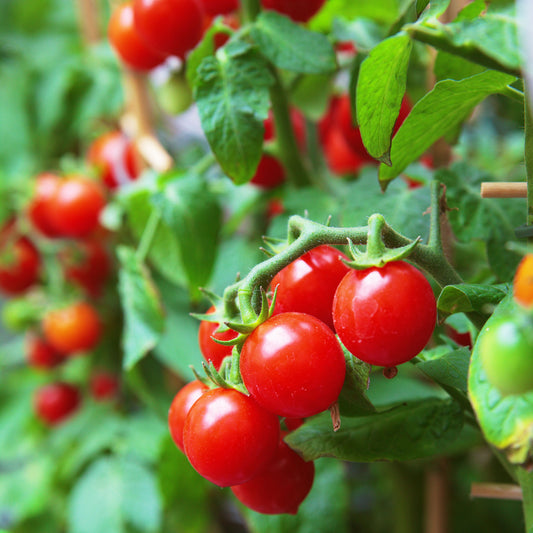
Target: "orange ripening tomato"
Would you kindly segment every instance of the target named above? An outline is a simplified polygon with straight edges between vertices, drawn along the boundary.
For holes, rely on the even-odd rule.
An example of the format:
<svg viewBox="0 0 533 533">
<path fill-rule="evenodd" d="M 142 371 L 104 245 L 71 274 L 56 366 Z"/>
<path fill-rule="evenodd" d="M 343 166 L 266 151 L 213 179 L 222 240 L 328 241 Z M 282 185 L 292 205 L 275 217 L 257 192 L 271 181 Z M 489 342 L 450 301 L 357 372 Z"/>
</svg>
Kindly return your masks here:
<svg viewBox="0 0 533 533">
<path fill-rule="evenodd" d="M 525 307 L 529 307 L 533 306 L 533 254 L 526 254 L 518 266 L 513 282 L 513 294 L 516 301 Z"/>
</svg>

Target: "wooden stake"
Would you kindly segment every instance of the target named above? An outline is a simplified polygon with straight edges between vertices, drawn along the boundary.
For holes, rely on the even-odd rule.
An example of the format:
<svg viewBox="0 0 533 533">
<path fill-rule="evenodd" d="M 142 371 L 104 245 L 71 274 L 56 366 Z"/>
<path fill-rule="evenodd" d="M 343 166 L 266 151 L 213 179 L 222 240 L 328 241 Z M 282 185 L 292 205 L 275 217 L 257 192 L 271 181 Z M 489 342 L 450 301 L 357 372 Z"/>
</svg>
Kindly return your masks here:
<svg viewBox="0 0 533 533">
<path fill-rule="evenodd" d="M 509 500 L 522 500 L 522 490 L 519 485 L 509 484 L 487 483 L 472 483 L 470 495 L 473 498 L 483 498 Z"/>
<path fill-rule="evenodd" d="M 481 198 L 527 198 L 527 182 L 485 182 L 481 184 Z"/>
<path fill-rule="evenodd" d="M 431 466 L 426 473 L 426 482 L 425 521 L 424 533 L 447 533 L 449 524 L 449 496 L 447 463 L 445 458 Z"/>
<path fill-rule="evenodd" d="M 100 25 L 98 8 L 97 5 L 96 0 L 77 0 L 77 7 L 79 24 L 84 41 L 88 45 L 93 45 L 97 43 L 101 40 L 102 36 Z"/>
</svg>

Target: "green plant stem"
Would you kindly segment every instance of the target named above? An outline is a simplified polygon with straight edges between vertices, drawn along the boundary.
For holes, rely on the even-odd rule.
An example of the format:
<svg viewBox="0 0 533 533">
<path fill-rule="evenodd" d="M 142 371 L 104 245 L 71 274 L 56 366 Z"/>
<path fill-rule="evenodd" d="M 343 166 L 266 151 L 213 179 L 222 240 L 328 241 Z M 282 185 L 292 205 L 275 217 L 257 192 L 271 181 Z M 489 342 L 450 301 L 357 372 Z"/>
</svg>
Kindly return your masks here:
<svg viewBox="0 0 533 533">
<path fill-rule="evenodd" d="M 303 187 L 312 183 L 309 173 L 302 159 L 292 126 L 289 107 L 285 91 L 276 70 L 272 67 L 271 71 L 274 79 L 274 82 L 270 89 L 270 94 L 274 119 L 277 143 L 277 151 L 287 173 L 289 181 L 296 187 Z"/>
<path fill-rule="evenodd" d="M 323 244 L 338 245 L 345 245 L 349 239 L 356 245 L 367 244 L 368 226 L 347 228 L 331 227 L 311 221 L 299 216 L 292 216 L 289 220 L 287 246 L 284 250 L 254 267 L 244 279 L 226 289 L 224 296 L 224 300 L 234 300 L 238 296 L 242 316 L 247 319 L 256 316 L 258 312 L 256 301 L 262 287 L 266 290 L 275 274 L 290 263 L 313 248 Z M 429 273 L 439 285 L 460 284 L 462 279 L 448 262 L 440 249 L 435 249 L 429 245 L 419 244 L 414 249 L 408 259 Z M 414 241 L 396 232 L 388 224 L 384 223 L 382 229 L 383 241 L 388 248 L 397 248 L 408 245 Z"/>
<path fill-rule="evenodd" d="M 527 225 L 529 226 L 533 225 L 533 121 L 531 105 L 527 96 L 524 100 L 525 139 L 525 147 L 524 151 L 527 183 Z M 529 244 L 533 243 L 531 237 L 529 240 Z"/>
<path fill-rule="evenodd" d="M 518 476 L 518 480 L 522 489 L 523 497 L 523 509 L 525 524 L 525 529 L 526 533 L 533 533 L 533 472 L 529 472 L 523 468 L 519 468 L 517 472 Z"/>
<path fill-rule="evenodd" d="M 259 0 L 241 0 L 241 5 L 244 22 L 247 23 L 253 22 L 256 18 L 260 11 L 260 4 Z"/>
<path fill-rule="evenodd" d="M 161 219 L 161 216 L 159 212 L 154 210 L 152 211 L 144 229 L 143 233 L 136 252 L 136 257 L 140 262 L 144 262 L 152 244 L 157 228 Z"/>
</svg>

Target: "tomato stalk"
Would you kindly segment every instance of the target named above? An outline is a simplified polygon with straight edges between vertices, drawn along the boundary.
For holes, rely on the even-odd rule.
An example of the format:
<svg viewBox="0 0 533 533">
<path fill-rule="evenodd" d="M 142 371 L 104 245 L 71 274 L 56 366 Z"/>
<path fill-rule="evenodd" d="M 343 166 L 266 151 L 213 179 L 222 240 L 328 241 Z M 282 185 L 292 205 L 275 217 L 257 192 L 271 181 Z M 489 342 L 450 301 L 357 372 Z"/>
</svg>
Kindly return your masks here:
<svg viewBox="0 0 533 533">
<path fill-rule="evenodd" d="M 254 21 L 259 13 L 261 9 L 259 0 L 241 0 L 241 7 L 243 15 L 244 22 L 249 23 Z"/>
<path fill-rule="evenodd" d="M 523 468 L 518 468 L 517 471 L 518 480 L 522 489 L 523 499 L 523 508 L 525 524 L 525 531 L 529 532 L 533 530 L 533 473 Z"/>
<path fill-rule="evenodd" d="M 136 252 L 137 259 L 141 262 L 145 260 L 151 246 L 161 218 L 160 212 L 153 210 L 150 216 L 145 227 Z"/>
</svg>

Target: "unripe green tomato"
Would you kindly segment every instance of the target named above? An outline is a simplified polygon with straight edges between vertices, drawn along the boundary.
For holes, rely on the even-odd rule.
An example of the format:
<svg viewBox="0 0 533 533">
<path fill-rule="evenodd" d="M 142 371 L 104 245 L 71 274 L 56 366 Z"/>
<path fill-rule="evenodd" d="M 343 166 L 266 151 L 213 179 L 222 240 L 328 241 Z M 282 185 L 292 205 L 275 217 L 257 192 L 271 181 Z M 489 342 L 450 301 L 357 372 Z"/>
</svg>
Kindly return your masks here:
<svg viewBox="0 0 533 533">
<path fill-rule="evenodd" d="M 166 113 L 174 115 L 182 113 L 190 107 L 193 102 L 193 98 L 192 91 L 184 75 L 180 73 L 172 75 L 165 83 L 157 88 L 157 98 L 160 106 Z"/>
<path fill-rule="evenodd" d="M 22 332 L 33 326 L 39 322 L 41 317 L 41 309 L 35 304 L 24 298 L 17 299 L 13 299 L 5 302 L 2 311 L 2 321 L 7 328 L 15 332 Z"/>
<path fill-rule="evenodd" d="M 491 384 L 499 390 L 502 395 L 517 395 L 526 393 L 533 390 L 533 328 L 526 317 L 503 317 L 489 325 L 480 337 L 480 351 L 482 363 L 488 379 Z"/>
</svg>

